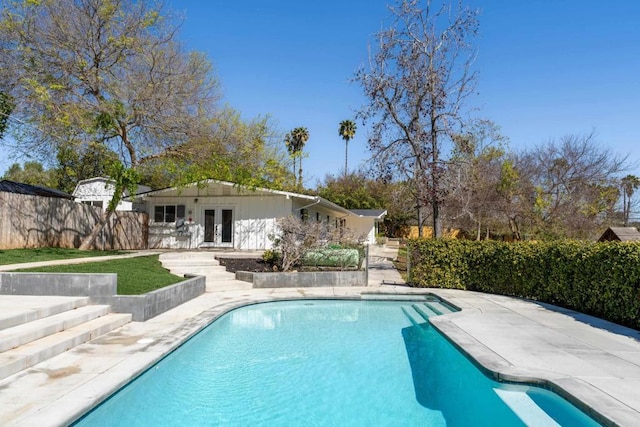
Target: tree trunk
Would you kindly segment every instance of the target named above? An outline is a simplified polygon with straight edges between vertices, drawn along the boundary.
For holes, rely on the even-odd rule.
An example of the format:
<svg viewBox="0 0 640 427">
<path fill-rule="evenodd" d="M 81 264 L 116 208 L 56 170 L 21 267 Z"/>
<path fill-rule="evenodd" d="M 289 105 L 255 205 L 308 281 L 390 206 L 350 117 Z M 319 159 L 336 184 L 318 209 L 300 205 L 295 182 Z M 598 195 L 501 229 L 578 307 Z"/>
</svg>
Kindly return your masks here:
<svg viewBox="0 0 640 427">
<path fill-rule="evenodd" d="M 345 171 L 344 173 L 346 177 L 348 174 L 348 140 L 345 140 Z"/>
<path fill-rule="evenodd" d="M 517 241 L 521 241 L 521 236 L 519 230 L 515 217 L 509 217 L 509 224 L 512 235 L 513 240 Z"/>
<path fill-rule="evenodd" d="M 81 250 L 90 250 L 97 237 L 104 228 L 107 223 L 114 212 L 114 210 L 107 208 L 102 215 L 100 220 L 97 222 L 92 231 L 85 239 L 81 244 L 79 248 Z"/>
<path fill-rule="evenodd" d="M 439 203 L 436 199 L 433 202 L 433 213 L 434 217 L 433 222 L 433 237 L 437 239 L 441 237 L 442 235 L 442 226 L 440 217 L 439 212 Z"/>
</svg>

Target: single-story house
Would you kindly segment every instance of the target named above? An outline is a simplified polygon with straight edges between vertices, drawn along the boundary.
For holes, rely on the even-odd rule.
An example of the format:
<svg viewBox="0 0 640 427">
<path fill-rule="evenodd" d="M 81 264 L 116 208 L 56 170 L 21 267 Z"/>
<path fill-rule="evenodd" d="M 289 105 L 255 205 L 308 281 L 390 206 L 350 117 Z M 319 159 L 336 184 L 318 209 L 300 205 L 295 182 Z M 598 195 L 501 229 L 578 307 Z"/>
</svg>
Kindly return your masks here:
<svg viewBox="0 0 640 427">
<path fill-rule="evenodd" d="M 103 177 L 96 177 L 88 179 L 82 180 L 78 182 L 72 194 L 75 198 L 77 202 L 99 207 L 103 209 L 107 207 L 113 196 L 115 189 L 115 183 L 112 179 Z M 129 196 L 128 191 L 125 191 L 122 199 L 116 207 L 116 211 L 132 211 L 132 201 L 125 199 Z M 152 188 L 138 184 L 136 194 L 148 192 Z"/>
<path fill-rule="evenodd" d="M 634 227 L 609 227 L 603 234 L 599 239 L 598 242 L 611 241 L 620 241 L 624 242 L 631 241 L 640 241 L 640 232 Z"/>
<path fill-rule="evenodd" d="M 359 235 L 366 236 L 367 243 L 375 243 L 376 224 L 384 218 L 386 211 L 369 211 L 362 214 L 348 210 L 321 197 L 262 188 L 251 188 L 229 182 L 214 180 L 207 180 L 199 183 L 193 183 L 183 187 L 176 187 L 146 192 L 132 197 L 134 211 L 147 213 L 149 217 L 148 248 L 192 249 L 206 247 L 242 250 L 264 250 L 272 247 L 270 236 L 276 232 L 276 220 L 293 214 L 310 221 L 322 221 L 337 227 L 347 227 Z"/>
</svg>

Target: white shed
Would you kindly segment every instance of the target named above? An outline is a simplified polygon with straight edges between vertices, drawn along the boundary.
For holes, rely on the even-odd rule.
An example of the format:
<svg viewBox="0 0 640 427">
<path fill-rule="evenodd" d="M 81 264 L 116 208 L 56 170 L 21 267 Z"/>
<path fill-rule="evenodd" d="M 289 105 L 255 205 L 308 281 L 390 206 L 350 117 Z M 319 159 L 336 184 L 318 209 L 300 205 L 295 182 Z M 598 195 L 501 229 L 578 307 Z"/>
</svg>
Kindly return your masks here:
<svg viewBox="0 0 640 427">
<path fill-rule="evenodd" d="M 77 202 L 99 207 L 103 209 L 107 207 L 114 194 L 115 188 L 115 183 L 112 179 L 103 177 L 96 177 L 79 181 L 72 194 Z M 122 199 L 115 209 L 119 211 L 132 211 L 132 202 L 126 199 L 129 193 L 125 192 Z M 152 190 L 146 186 L 139 185 L 136 193 L 142 193 Z"/>
</svg>

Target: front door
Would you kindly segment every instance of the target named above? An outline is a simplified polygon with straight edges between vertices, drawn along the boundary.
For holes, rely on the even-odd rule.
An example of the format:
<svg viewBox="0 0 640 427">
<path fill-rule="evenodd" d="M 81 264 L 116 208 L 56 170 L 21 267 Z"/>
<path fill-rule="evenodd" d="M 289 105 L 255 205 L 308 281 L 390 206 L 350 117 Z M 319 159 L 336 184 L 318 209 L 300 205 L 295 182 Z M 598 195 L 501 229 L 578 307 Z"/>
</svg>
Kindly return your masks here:
<svg viewBox="0 0 640 427">
<path fill-rule="evenodd" d="M 229 208 L 212 208 L 204 210 L 204 242 L 212 246 L 223 247 L 233 247 L 233 209 Z"/>
</svg>

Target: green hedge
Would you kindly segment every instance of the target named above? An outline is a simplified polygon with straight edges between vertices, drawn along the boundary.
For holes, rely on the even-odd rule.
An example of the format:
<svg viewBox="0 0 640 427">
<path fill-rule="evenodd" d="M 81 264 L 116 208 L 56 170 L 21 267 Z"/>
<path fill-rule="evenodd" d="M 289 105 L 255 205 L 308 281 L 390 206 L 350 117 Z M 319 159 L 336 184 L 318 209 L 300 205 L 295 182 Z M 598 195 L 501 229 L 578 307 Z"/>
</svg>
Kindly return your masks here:
<svg viewBox="0 0 640 427">
<path fill-rule="evenodd" d="M 346 268 L 350 267 L 355 268 L 359 266 L 360 256 L 358 249 L 342 249 L 324 248 L 307 251 L 303 257 L 302 264 L 305 266 L 322 266 Z"/>
<path fill-rule="evenodd" d="M 462 289 L 513 296 L 546 302 L 596 316 L 640 330 L 640 244 L 615 242 L 607 243 L 594 243 L 567 241 L 557 242 L 529 242 L 509 243 L 489 241 L 433 240 L 410 240 L 408 247 L 408 256 L 411 264 L 408 280 L 413 286 L 451 288 Z"/>
</svg>

